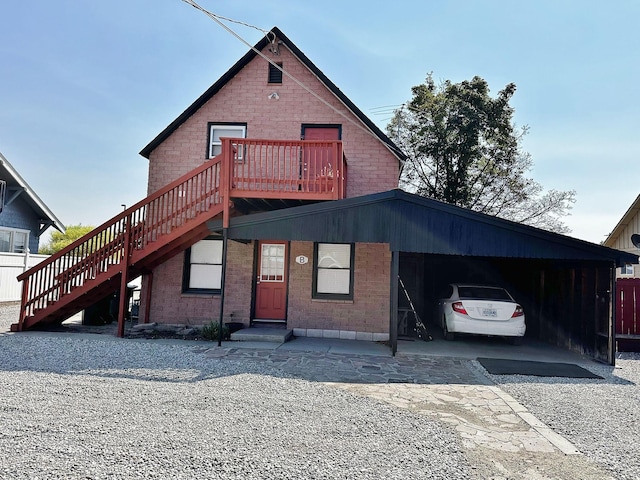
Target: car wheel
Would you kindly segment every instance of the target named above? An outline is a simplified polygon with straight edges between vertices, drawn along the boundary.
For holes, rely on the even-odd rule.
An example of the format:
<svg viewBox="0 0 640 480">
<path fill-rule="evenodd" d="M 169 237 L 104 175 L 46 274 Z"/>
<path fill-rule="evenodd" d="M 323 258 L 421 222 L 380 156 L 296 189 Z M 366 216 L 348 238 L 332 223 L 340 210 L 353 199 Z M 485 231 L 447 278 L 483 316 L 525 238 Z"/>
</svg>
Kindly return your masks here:
<svg viewBox="0 0 640 480">
<path fill-rule="evenodd" d="M 443 332 L 445 340 L 449 341 L 454 340 L 455 337 L 453 332 L 449 332 L 448 329 L 447 325 L 446 318 L 447 317 L 443 316 L 443 323 L 442 321 L 443 327 Z"/>
</svg>

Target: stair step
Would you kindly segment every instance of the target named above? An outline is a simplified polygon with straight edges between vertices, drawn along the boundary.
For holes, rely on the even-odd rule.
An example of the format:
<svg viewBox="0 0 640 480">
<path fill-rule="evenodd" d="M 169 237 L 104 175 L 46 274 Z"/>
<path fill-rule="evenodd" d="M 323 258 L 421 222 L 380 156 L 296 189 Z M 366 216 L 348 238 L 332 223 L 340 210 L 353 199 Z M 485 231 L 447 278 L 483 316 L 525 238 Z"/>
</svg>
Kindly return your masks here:
<svg viewBox="0 0 640 480">
<path fill-rule="evenodd" d="M 231 341 L 245 341 L 268 342 L 275 342 L 284 343 L 290 340 L 293 336 L 293 329 L 275 328 L 268 328 L 253 327 L 247 328 L 235 332 L 231 334 Z"/>
</svg>

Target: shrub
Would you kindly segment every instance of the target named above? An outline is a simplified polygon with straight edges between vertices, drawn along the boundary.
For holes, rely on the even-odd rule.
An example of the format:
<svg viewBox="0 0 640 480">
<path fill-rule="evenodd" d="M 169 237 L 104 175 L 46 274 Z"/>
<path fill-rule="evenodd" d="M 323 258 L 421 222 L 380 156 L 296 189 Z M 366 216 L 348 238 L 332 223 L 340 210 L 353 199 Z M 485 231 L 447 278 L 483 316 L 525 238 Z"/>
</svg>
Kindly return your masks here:
<svg viewBox="0 0 640 480">
<path fill-rule="evenodd" d="M 202 335 L 205 339 L 213 341 L 217 341 L 219 334 L 219 323 L 214 321 L 209 322 L 211 323 L 205 324 L 202 328 Z M 222 340 L 229 340 L 230 336 L 229 328 L 225 325 L 223 325 L 222 332 Z"/>
</svg>

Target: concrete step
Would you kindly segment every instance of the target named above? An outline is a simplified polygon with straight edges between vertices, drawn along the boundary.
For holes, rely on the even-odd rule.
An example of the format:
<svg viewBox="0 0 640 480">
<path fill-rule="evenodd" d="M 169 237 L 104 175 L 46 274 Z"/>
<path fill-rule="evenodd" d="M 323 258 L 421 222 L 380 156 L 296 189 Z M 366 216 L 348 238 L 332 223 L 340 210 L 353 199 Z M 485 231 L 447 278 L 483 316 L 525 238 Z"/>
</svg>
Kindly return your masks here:
<svg viewBox="0 0 640 480">
<path fill-rule="evenodd" d="M 237 331 L 231 334 L 231 341 L 251 341 L 274 342 L 284 343 L 290 340 L 293 335 L 293 329 L 261 327 L 254 327 L 250 328 L 245 328 Z"/>
</svg>

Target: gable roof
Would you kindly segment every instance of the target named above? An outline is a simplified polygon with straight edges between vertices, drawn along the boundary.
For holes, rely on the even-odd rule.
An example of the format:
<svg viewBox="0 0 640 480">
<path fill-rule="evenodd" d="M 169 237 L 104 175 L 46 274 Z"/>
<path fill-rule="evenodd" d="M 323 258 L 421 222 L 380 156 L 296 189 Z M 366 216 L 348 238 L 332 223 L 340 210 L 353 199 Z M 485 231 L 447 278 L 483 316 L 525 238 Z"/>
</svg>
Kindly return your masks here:
<svg viewBox="0 0 640 480">
<path fill-rule="evenodd" d="M 615 262 L 618 266 L 628 263 L 638 263 L 638 256 L 581 240 L 487 215 L 395 189 L 390 191 L 363 196 L 230 218 L 229 238 L 242 240 L 261 239 L 350 243 L 357 242 L 390 243 L 390 249 L 395 251 L 450 255 L 556 260 L 597 261 Z M 220 221 L 208 222 L 211 231 L 222 230 Z"/>
<path fill-rule="evenodd" d="M 396 144 L 384 133 L 315 65 L 309 59 L 289 38 L 275 26 L 271 31 L 293 54 L 303 64 L 350 110 L 402 163 L 407 157 Z M 256 50 L 261 51 L 269 44 L 269 39 L 265 36 L 219 79 L 208 89 L 191 105 L 146 146 L 140 151 L 141 155 L 148 159 L 152 151 L 158 146 L 220 90 L 251 61 L 257 56 Z"/>
<path fill-rule="evenodd" d="M 0 152 L 0 179 L 6 180 L 8 189 L 11 187 L 22 191 L 23 198 L 27 204 L 36 214 L 43 224 L 52 226 L 61 232 L 65 232 L 65 227 L 53 213 L 37 195 L 6 158 Z"/>
<path fill-rule="evenodd" d="M 634 201 L 617 224 L 612 231 L 607 237 L 603 243 L 604 245 L 612 247 L 616 242 L 619 236 L 623 233 L 625 229 L 640 212 L 640 194 Z"/>
</svg>

